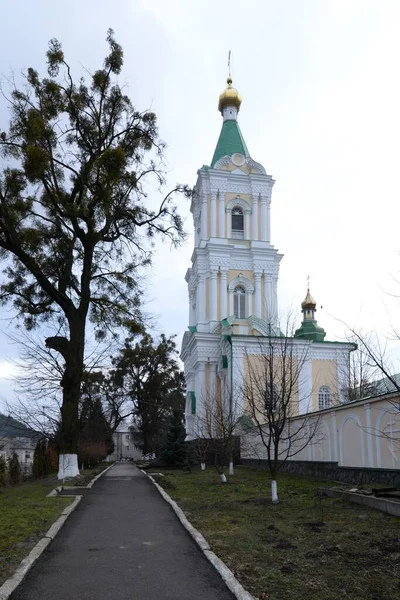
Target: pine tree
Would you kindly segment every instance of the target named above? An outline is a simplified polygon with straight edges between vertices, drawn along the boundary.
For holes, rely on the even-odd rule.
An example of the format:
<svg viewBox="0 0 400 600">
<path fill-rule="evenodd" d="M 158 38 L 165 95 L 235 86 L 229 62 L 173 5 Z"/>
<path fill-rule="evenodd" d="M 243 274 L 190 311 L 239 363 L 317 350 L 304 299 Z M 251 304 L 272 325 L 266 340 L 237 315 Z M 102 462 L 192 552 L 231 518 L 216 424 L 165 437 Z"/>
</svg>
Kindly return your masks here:
<svg viewBox="0 0 400 600">
<path fill-rule="evenodd" d="M 171 418 L 169 430 L 167 434 L 164 449 L 162 453 L 162 458 L 168 465 L 182 467 L 188 462 L 188 453 L 185 441 L 185 435 L 186 435 L 182 420 L 182 412 L 174 409 Z"/>
<path fill-rule="evenodd" d="M 53 473 L 57 471 L 58 465 L 58 454 L 55 441 L 51 438 L 48 442 L 47 447 L 47 452 L 49 468 L 49 473 Z"/>
<path fill-rule="evenodd" d="M 114 445 L 111 428 L 106 419 L 103 410 L 100 398 L 93 399 L 89 393 L 83 402 L 80 417 L 80 424 L 81 426 L 78 445 L 79 451 L 79 462 L 84 464 L 86 467 L 98 463 L 114 450 Z"/>
<path fill-rule="evenodd" d="M 33 461 L 32 472 L 34 478 L 39 478 L 43 476 L 44 474 L 43 458 L 42 451 L 42 444 L 40 440 L 39 440 L 36 445 L 34 453 L 34 457 Z"/>
<path fill-rule="evenodd" d="M 7 482 L 7 467 L 6 462 L 3 456 L 0 456 L 0 488 L 6 486 Z"/>
<path fill-rule="evenodd" d="M 43 475 L 46 476 L 50 473 L 50 464 L 47 446 L 47 440 L 43 439 L 41 443 L 41 452 L 43 468 Z"/>
<path fill-rule="evenodd" d="M 16 452 L 14 452 L 9 462 L 9 478 L 11 485 L 19 485 L 21 481 L 21 470 L 19 461 L 18 456 Z"/>
</svg>

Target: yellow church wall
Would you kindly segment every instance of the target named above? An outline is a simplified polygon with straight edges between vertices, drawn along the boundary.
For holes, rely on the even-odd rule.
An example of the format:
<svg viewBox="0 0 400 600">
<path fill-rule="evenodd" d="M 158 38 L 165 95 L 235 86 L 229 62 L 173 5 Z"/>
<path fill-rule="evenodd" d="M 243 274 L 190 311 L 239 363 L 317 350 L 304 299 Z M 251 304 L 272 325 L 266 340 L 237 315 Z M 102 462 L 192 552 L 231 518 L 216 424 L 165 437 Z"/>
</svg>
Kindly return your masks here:
<svg viewBox="0 0 400 600">
<path fill-rule="evenodd" d="M 244 357 L 243 362 L 243 375 L 244 389 L 250 390 L 251 388 L 258 387 L 254 382 L 263 382 L 265 378 L 265 363 L 266 357 L 258 355 L 249 355 Z M 286 379 L 286 389 L 288 389 L 290 377 L 292 377 L 288 368 L 284 366 L 282 358 L 276 356 L 273 363 L 274 383 L 278 389 L 279 395 L 279 389 Z M 296 383 L 290 402 L 290 406 L 288 410 L 293 418 L 297 415 L 298 411 L 299 396 L 298 391 L 298 386 Z M 252 408 L 244 397 L 244 412 L 251 416 Z M 293 369 L 296 370 L 297 366 L 297 359 L 293 359 Z M 261 397 L 258 402 L 264 402 Z"/>
<path fill-rule="evenodd" d="M 384 399 L 380 398 L 352 403 L 338 405 L 333 408 L 297 417 L 291 420 L 291 427 L 295 428 L 301 426 L 306 418 L 319 425 L 314 438 L 293 460 L 336 462 L 341 466 L 357 468 L 400 469 L 400 412 L 397 407 L 400 401 L 398 397 Z M 249 447 L 250 451 L 246 452 L 246 458 L 258 458 L 244 439 L 243 448 Z M 257 441 L 252 437 L 251 443 L 256 445 Z"/>
<path fill-rule="evenodd" d="M 318 410 L 318 392 L 320 387 L 324 385 L 328 386 L 331 389 L 333 405 L 338 402 L 337 369 L 337 364 L 335 360 L 318 360 L 314 359 L 312 362 L 312 395 L 311 410 Z"/>
</svg>

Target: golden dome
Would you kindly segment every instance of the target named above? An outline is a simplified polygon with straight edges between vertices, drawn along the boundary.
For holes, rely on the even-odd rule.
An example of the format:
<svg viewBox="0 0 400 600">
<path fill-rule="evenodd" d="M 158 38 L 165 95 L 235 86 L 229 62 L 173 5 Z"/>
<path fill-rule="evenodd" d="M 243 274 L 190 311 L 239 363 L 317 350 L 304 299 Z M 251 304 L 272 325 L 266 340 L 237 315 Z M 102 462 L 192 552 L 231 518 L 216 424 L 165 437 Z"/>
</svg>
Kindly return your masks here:
<svg viewBox="0 0 400 600">
<path fill-rule="evenodd" d="M 228 106 L 235 106 L 237 109 L 239 111 L 242 100 L 242 98 L 239 93 L 236 89 L 232 87 L 232 78 L 228 77 L 227 81 L 228 87 L 220 94 L 219 99 L 218 110 L 222 113 L 224 109 Z"/>
<path fill-rule="evenodd" d="M 316 302 L 311 295 L 310 292 L 309 288 L 308 287 L 306 297 L 302 303 L 301 306 L 303 309 L 306 308 L 310 308 L 315 309 L 316 307 Z"/>
</svg>

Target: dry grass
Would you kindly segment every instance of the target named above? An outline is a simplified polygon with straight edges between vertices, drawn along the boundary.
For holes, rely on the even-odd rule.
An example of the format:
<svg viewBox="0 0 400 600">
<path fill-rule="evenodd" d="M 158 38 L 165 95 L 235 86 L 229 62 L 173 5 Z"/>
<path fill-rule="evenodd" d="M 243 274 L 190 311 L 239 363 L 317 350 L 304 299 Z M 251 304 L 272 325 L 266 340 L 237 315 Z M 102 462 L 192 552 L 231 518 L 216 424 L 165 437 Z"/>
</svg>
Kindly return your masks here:
<svg viewBox="0 0 400 600">
<path fill-rule="evenodd" d="M 394 517 L 339 499 L 319 498 L 316 489 L 329 483 L 283 474 L 279 480 L 280 504 L 272 505 L 270 501 L 270 479 L 265 471 L 240 467 L 226 485 L 220 484 L 217 474 L 210 468 L 205 472 L 196 471 L 190 474 L 178 472 L 167 472 L 158 481 L 179 504 L 195 527 L 202 532 L 217 555 L 225 561 L 247 590 L 262 600 L 336 600 L 341 597 L 350 600 L 393 600 L 400 596 L 399 572 L 400 562 L 400 521 Z"/>
</svg>

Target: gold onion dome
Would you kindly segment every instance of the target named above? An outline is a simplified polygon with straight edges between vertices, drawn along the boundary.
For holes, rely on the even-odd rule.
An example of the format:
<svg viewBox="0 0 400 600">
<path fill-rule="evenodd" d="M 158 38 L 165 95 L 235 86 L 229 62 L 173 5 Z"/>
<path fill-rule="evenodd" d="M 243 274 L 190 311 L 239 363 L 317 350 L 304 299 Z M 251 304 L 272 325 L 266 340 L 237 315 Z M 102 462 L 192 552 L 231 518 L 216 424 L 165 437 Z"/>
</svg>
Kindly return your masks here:
<svg viewBox="0 0 400 600">
<path fill-rule="evenodd" d="M 309 288 L 308 287 L 306 297 L 302 303 L 301 306 L 303 309 L 306 308 L 311 308 L 315 309 L 316 307 L 316 302 L 311 295 L 310 292 Z"/>
<path fill-rule="evenodd" d="M 228 76 L 227 81 L 228 87 L 220 94 L 219 99 L 218 110 L 222 113 L 224 109 L 228 106 L 235 106 L 237 109 L 239 111 L 242 100 L 242 98 L 238 91 L 232 87 L 232 78 Z"/>
</svg>

